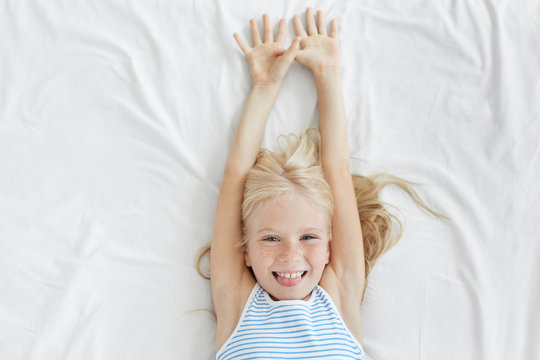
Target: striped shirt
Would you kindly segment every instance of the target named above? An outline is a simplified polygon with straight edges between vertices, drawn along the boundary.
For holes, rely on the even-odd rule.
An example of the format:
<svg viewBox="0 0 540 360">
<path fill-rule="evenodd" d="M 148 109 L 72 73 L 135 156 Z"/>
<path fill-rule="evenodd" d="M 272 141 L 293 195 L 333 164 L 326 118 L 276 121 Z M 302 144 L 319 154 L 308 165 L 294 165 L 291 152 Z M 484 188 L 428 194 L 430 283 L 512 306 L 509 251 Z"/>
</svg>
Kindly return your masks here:
<svg viewBox="0 0 540 360">
<path fill-rule="evenodd" d="M 363 348 L 346 326 L 328 293 L 318 285 L 314 289 L 309 300 L 286 300 L 276 301 L 272 300 L 266 291 L 256 283 L 247 301 L 239 321 L 234 331 L 217 353 L 216 360 L 243 359 L 352 359 L 361 360 L 365 359 Z"/>
</svg>

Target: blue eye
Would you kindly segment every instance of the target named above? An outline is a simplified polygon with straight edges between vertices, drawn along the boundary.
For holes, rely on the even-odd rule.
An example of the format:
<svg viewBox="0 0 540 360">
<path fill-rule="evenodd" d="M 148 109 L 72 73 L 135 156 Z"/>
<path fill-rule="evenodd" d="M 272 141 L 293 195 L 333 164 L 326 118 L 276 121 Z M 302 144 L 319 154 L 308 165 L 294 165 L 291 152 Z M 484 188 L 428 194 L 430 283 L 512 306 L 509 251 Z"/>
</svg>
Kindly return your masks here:
<svg viewBox="0 0 540 360">
<path fill-rule="evenodd" d="M 278 240 L 277 237 L 271 236 L 272 237 L 268 237 L 264 239 L 264 240 L 273 242 Z"/>
<path fill-rule="evenodd" d="M 315 237 L 310 235 L 305 235 L 301 238 L 304 240 L 315 239 Z"/>
</svg>

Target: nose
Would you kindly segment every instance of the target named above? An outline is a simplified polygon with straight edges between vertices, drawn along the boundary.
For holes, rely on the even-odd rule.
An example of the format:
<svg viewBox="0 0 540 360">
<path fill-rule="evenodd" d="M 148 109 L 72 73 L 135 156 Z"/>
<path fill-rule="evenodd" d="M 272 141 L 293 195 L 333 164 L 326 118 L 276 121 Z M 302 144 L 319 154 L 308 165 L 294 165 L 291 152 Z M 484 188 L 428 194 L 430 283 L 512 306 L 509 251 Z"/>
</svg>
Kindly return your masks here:
<svg viewBox="0 0 540 360">
<path fill-rule="evenodd" d="M 282 246 L 281 249 L 280 256 L 280 260 L 284 262 L 293 262 L 301 257 L 302 253 L 300 245 L 293 241 L 284 241 Z"/>
</svg>

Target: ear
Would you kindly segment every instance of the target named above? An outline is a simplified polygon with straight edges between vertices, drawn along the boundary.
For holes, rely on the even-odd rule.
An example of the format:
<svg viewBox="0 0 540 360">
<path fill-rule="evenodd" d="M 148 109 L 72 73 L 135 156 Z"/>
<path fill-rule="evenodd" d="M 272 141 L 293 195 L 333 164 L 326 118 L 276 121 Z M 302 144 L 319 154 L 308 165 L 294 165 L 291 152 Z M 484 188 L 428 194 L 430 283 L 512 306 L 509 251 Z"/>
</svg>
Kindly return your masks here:
<svg viewBox="0 0 540 360">
<path fill-rule="evenodd" d="M 330 238 L 327 244 L 327 249 L 326 260 L 325 265 L 329 263 L 330 259 L 331 247 L 331 240 Z"/>
<path fill-rule="evenodd" d="M 251 267 L 252 266 L 249 256 L 248 252 L 246 250 L 244 258 L 245 261 L 245 264 L 247 267 Z"/>
</svg>

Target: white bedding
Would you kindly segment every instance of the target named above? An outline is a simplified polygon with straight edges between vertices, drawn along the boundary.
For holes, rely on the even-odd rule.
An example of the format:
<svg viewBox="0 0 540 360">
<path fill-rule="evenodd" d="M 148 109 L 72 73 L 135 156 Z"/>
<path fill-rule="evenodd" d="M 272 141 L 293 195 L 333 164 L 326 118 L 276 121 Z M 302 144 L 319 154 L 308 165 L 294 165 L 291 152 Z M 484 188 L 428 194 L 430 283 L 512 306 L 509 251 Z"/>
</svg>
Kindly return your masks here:
<svg viewBox="0 0 540 360">
<path fill-rule="evenodd" d="M 293 15 L 304 17 L 306 6 L 323 11 L 328 22 L 334 18 L 339 22 L 343 87 L 353 171 L 365 175 L 386 171 L 427 185 L 416 188 L 429 205 L 452 218 L 449 223 L 423 215 L 399 189 L 384 189 L 383 199 L 403 210 L 397 213 L 406 222 L 404 237 L 373 267 L 362 308 L 363 344 L 369 359 L 418 360 L 540 359 L 540 186 L 540 1 L 527 1 L 259 1 L 13 1 L 0 1 L 0 328 L 0 360 L 142 360 L 213 359 L 215 326 L 208 313 L 187 311 L 212 307 L 210 283 L 196 273 L 193 260 L 198 249 L 211 239 L 214 214 L 226 155 L 251 84 L 248 64 L 232 35 L 236 31 L 250 44 L 249 19 L 255 18 L 262 30 L 262 13 L 268 13 L 276 30 L 279 18 L 287 19 L 287 45 L 294 36 Z M 269 118 L 263 145 L 275 150 L 275 139 L 280 133 L 299 133 L 318 122 L 317 99 L 311 72 L 297 63 L 291 67 Z"/>
</svg>

